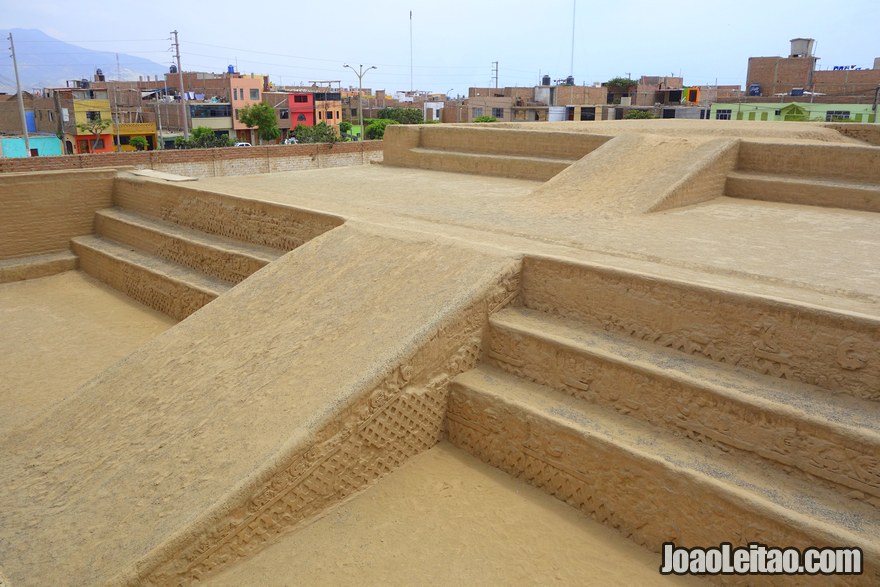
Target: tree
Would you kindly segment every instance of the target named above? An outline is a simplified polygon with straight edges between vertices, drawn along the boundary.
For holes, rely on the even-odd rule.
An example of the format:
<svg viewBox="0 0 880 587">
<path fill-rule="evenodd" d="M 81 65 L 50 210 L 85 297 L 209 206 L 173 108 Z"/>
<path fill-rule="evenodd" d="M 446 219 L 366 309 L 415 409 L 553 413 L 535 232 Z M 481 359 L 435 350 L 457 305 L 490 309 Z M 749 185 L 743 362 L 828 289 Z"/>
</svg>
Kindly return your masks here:
<svg viewBox="0 0 880 587">
<path fill-rule="evenodd" d="M 139 151 L 147 149 L 148 143 L 146 138 L 142 136 L 135 136 L 130 138 L 129 143 L 132 147 Z"/>
<path fill-rule="evenodd" d="M 418 124 L 424 122 L 423 112 L 417 108 L 383 108 L 378 113 L 378 118 L 383 119 L 394 120 L 401 124 Z"/>
<path fill-rule="evenodd" d="M 384 137 L 385 128 L 389 125 L 401 124 L 398 121 L 389 119 L 374 119 L 368 124 L 366 126 L 365 134 L 367 139 L 372 140 L 382 140 Z"/>
<path fill-rule="evenodd" d="M 310 127 L 300 124 L 291 132 L 299 143 L 334 143 L 339 139 L 334 128 L 324 122 L 322 122 L 312 127 Z"/>
<path fill-rule="evenodd" d="M 280 130 L 277 125 L 276 114 L 274 109 L 266 103 L 248 104 L 239 111 L 239 120 L 249 127 L 257 127 L 260 140 L 272 141 L 277 140 L 280 135 Z"/>
<path fill-rule="evenodd" d="M 352 122 L 344 121 L 339 123 L 339 129 L 342 136 L 345 137 L 345 135 L 349 134 L 352 128 Z"/>
<path fill-rule="evenodd" d="M 204 127 L 196 127 L 190 133 L 189 140 L 182 137 L 175 138 L 175 148 L 180 149 L 210 148 L 223 147 L 230 147 L 233 143 L 227 135 L 217 136 L 212 129 Z"/>
<path fill-rule="evenodd" d="M 98 116 L 97 118 L 91 119 L 84 123 L 80 123 L 76 124 L 76 128 L 81 131 L 95 135 L 95 139 L 92 145 L 92 153 L 97 148 L 97 144 L 101 134 L 112 124 L 112 120 L 103 119 Z"/>
<path fill-rule="evenodd" d="M 645 110 L 633 109 L 626 112 L 623 119 L 653 119 L 657 117 L 651 110 Z"/>
<path fill-rule="evenodd" d="M 620 89 L 621 88 L 625 90 L 638 85 L 638 82 L 629 78 L 616 77 L 607 81 L 605 85 L 610 88 Z"/>
<path fill-rule="evenodd" d="M 605 85 L 610 96 L 613 96 L 613 101 L 616 105 L 620 103 L 620 98 L 625 94 L 629 94 L 630 90 L 638 85 L 637 81 L 628 78 L 616 77 L 607 81 Z"/>
</svg>

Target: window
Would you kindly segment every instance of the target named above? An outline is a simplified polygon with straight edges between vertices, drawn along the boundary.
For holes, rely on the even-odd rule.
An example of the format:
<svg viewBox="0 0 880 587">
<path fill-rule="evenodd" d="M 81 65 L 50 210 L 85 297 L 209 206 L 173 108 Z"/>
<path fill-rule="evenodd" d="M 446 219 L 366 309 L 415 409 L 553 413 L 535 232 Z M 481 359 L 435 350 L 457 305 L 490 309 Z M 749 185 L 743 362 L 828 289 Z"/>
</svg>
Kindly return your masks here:
<svg viewBox="0 0 880 587">
<path fill-rule="evenodd" d="M 826 111 L 826 121 L 829 122 L 848 120 L 850 119 L 850 111 L 838 111 Z"/>
<path fill-rule="evenodd" d="M 290 113 L 289 109 L 283 108 L 284 109 L 280 109 L 279 114 L 280 119 L 289 119 L 290 115 Z"/>
<path fill-rule="evenodd" d="M 251 90 L 250 88 L 250 99 L 253 100 L 260 100 L 259 89 L 252 88 Z"/>
<path fill-rule="evenodd" d="M 716 120 L 731 120 L 732 109 L 720 109 L 716 111 Z"/>
<path fill-rule="evenodd" d="M 87 111 L 86 113 L 86 117 L 88 121 L 93 121 L 100 120 L 101 116 L 99 111 Z"/>
<path fill-rule="evenodd" d="M 234 100 L 238 100 L 238 88 L 234 88 L 233 91 L 233 98 Z"/>
<path fill-rule="evenodd" d="M 350 111 L 350 115 L 353 117 L 357 116 L 357 109 L 355 108 L 351 108 Z"/>
<path fill-rule="evenodd" d="M 502 108 L 492 108 L 492 116 L 496 118 L 504 118 L 504 109 Z"/>
<path fill-rule="evenodd" d="M 304 122 L 306 121 L 306 117 L 305 114 L 301 113 L 297 115 L 297 121 L 300 122 Z"/>
<path fill-rule="evenodd" d="M 333 118 L 333 111 L 328 111 L 327 114 L 327 118 L 328 120 L 332 120 Z"/>
<path fill-rule="evenodd" d="M 235 109 L 234 113 L 236 121 L 237 120 L 239 120 L 239 109 Z"/>
<path fill-rule="evenodd" d="M 473 118 L 477 118 L 483 116 L 483 108 L 481 107 L 474 107 L 473 110 Z"/>
<path fill-rule="evenodd" d="M 54 121 L 54 115 L 53 111 L 49 110 L 48 113 L 49 122 L 50 121 Z"/>
<path fill-rule="evenodd" d="M 307 103 L 308 101 L 308 97 L 304 95 L 298 95 L 294 96 L 294 102 L 297 103 Z"/>
<path fill-rule="evenodd" d="M 320 121 L 323 117 L 323 113 L 320 111 L 318 111 L 318 118 Z"/>
</svg>

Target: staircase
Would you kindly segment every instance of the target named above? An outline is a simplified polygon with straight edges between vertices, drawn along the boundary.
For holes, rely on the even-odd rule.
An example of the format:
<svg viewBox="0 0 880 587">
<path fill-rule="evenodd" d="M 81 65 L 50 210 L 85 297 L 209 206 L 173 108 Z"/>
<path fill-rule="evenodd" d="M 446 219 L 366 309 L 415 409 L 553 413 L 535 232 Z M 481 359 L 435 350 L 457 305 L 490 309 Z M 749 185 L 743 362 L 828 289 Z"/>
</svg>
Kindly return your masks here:
<svg viewBox="0 0 880 587">
<path fill-rule="evenodd" d="M 177 319 L 182 320 L 258 270 L 300 244 L 342 222 L 336 219 L 270 205 L 202 192 L 196 189 L 131 177 L 119 177 L 114 188 L 115 207 L 98 211 L 95 218 L 95 235 L 72 238 L 71 249 L 78 256 L 80 269 L 146 305 Z"/>
<path fill-rule="evenodd" d="M 867 147 L 848 145 L 801 145 L 765 144 L 744 142 L 741 146 L 737 170 L 728 175 L 725 192 L 726 196 L 785 203 L 840 208 L 880 213 L 880 147 Z"/>
<path fill-rule="evenodd" d="M 452 128 L 435 125 L 416 126 L 398 125 L 386 127 L 384 164 L 388 165 L 541 181 L 546 181 L 606 142 L 610 137 L 574 132 L 527 130 L 476 124 L 472 126 L 456 125 Z"/>
<path fill-rule="evenodd" d="M 681 546 L 747 545 L 860 547 L 864 551 L 866 574 L 859 577 L 822 577 L 876 585 L 880 575 L 880 319 L 775 299 L 548 260 L 526 259 L 520 303 L 491 315 L 484 356 L 476 368 L 457 377 L 450 393 L 447 424 L 450 441 L 478 457 L 549 492 L 657 553 L 665 541 Z M 746 579 L 728 575 L 719 579 L 732 583 Z"/>
</svg>

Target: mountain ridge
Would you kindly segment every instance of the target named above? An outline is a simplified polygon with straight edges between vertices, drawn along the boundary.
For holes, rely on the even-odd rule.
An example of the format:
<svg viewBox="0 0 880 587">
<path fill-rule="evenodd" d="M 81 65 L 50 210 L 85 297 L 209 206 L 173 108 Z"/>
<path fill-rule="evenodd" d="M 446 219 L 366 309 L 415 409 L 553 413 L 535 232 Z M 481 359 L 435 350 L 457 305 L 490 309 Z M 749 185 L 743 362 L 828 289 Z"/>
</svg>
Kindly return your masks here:
<svg viewBox="0 0 880 587">
<path fill-rule="evenodd" d="M 69 80 L 93 79 L 97 69 L 101 69 L 109 80 L 135 81 L 142 77 L 162 76 L 168 67 L 143 58 L 121 52 L 99 51 L 91 50 L 56 39 L 37 29 L 0 29 L 8 49 L 8 37 L 12 32 L 22 90 L 28 92 L 53 87 L 65 87 Z M 12 94 L 16 92 L 14 69 L 9 51 L 0 53 L 0 92 Z"/>
</svg>

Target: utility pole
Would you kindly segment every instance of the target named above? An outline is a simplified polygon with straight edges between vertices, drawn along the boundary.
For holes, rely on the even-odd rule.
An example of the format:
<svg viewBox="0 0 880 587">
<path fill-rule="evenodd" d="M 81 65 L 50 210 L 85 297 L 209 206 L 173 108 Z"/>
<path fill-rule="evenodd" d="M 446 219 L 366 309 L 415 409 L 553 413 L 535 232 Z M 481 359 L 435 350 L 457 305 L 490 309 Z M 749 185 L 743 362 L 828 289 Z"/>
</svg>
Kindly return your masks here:
<svg viewBox="0 0 880 587">
<path fill-rule="evenodd" d="M 116 146 L 116 152 L 121 152 L 120 125 L 120 119 L 118 97 L 118 86 L 115 84 L 113 84 L 113 103 L 115 111 L 115 118 L 114 125 L 115 123 Z"/>
<path fill-rule="evenodd" d="M 411 9 L 409 13 L 410 35 L 410 59 L 411 65 L 410 70 L 410 91 L 412 92 L 414 91 L 413 76 L 413 49 L 412 14 Z"/>
<path fill-rule="evenodd" d="M 492 62 L 493 67 L 492 70 L 495 88 L 498 88 L 499 84 L 499 62 L 497 61 Z"/>
<path fill-rule="evenodd" d="M 363 112 L 362 89 L 362 79 L 370 69 L 379 69 L 375 66 L 371 66 L 364 70 L 362 63 L 356 71 L 352 66 L 345 63 L 344 68 L 349 68 L 357 75 L 359 84 L 358 87 L 358 117 L 361 135 L 360 138 L 361 141 L 365 140 L 365 130 L 363 126 Z"/>
<path fill-rule="evenodd" d="M 15 72 L 17 95 L 24 139 L 25 140 L 26 156 L 30 158 L 31 154 L 27 124 L 27 122 L 19 76 L 13 38 L 11 31 L 8 37 L 10 43 L 11 55 Z"/>
<path fill-rule="evenodd" d="M 182 71 L 180 59 L 180 55 L 178 37 L 178 31 L 175 30 L 171 32 L 174 38 L 174 42 L 175 54 L 179 79 L 181 98 L 181 119 L 184 137 L 185 139 L 189 139 L 189 134 L 187 118 L 186 95 L 184 88 Z"/>
<path fill-rule="evenodd" d="M 572 27 L 571 57 L 570 67 L 570 71 L 569 75 L 572 76 L 574 75 L 574 66 L 575 44 L 575 27 L 576 19 L 575 21 L 576 9 L 576 0 L 573 0 Z"/>
</svg>

